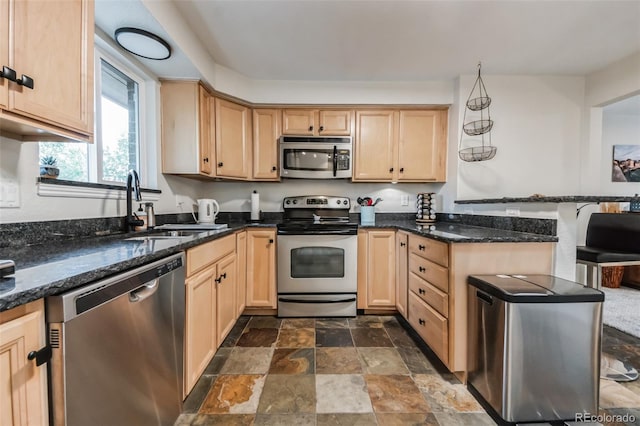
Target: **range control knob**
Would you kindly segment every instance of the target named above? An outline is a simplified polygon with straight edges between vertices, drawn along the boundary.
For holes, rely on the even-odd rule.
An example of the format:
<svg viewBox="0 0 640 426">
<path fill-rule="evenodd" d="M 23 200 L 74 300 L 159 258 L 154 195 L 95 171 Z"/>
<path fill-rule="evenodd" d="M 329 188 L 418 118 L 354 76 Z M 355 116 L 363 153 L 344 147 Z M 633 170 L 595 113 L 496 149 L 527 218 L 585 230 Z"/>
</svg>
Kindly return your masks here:
<svg viewBox="0 0 640 426">
<path fill-rule="evenodd" d="M 288 205 L 292 203 L 291 202 L 290 200 L 286 200 L 286 202 L 284 202 Z"/>
<path fill-rule="evenodd" d="M 297 200 L 294 199 L 293 202 L 293 204 L 297 204 Z"/>
</svg>

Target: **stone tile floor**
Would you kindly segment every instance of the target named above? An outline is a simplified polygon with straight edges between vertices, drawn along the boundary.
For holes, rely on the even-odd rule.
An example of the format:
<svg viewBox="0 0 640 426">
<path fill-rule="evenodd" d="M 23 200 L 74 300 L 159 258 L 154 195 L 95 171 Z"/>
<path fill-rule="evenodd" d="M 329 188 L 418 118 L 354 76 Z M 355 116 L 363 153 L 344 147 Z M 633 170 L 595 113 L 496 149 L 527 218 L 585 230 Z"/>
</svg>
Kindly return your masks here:
<svg viewBox="0 0 640 426">
<path fill-rule="evenodd" d="M 175 426 L 194 425 L 350 425 L 408 425 L 477 426 L 496 424 L 464 387 L 430 352 L 425 355 L 394 316 L 360 316 L 350 319 L 281 319 L 273 317 L 242 316 L 230 333 L 185 402 L 183 414 L 176 420 Z M 640 425 L 640 386 L 636 383 L 620 383 L 603 381 L 601 385 L 601 414 L 633 414 L 636 418 L 635 425 Z M 639 362 L 640 352 L 637 339 L 606 327 L 603 345 L 609 352 L 628 362 Z M 605 425 L 618 426 L 626 423 L 604 422 Z"/>
</svg>

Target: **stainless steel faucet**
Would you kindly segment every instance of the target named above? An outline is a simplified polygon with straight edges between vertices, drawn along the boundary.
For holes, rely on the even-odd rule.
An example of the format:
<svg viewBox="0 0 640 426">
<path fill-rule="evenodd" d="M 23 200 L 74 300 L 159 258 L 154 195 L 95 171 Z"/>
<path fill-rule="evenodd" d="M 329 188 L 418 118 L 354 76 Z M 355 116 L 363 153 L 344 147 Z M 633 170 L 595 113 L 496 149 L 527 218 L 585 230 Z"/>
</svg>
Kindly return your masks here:
<svg viewBox="0 0 640 426">
<path fill-rule="evenodd" d="M 130 169 L 127 176 L 126 195 L 127 209 L 125 223 L 126 231 L 133 231 L 135 227 L 144 225 L 144 221 L 140 220 L 133 216 L 132 207 L 132 190 L 135 195 L 136 202 L 142 200 L 140 188 L 139 176 L 135 170 Z"/>
</svg>

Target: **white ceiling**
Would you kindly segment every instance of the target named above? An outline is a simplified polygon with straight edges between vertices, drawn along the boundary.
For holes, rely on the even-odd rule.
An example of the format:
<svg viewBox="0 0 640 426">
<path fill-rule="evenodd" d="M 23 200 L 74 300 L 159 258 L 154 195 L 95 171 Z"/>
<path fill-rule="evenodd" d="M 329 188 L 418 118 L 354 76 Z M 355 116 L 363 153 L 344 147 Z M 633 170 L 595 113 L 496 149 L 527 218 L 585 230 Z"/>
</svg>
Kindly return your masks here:
<svg viewBox="0 0 640 426">
<path fill-rule="evenodd" d="M 526 74 L 585 75 L 640 50 L 640 0 L 622 1 L 607 0 L 539 1 L 504 1 L 304 0 L 181 0 L 173 2 L 215 61 L 252 79 L 285 80 L 385 81 L 417 81 L 451 79 L 459 75 L 474 73 L 479 59 L 483 64 L 483 74 Z M 135 26 L 156 32 L 171 43 L 172 39 L 138 0 L 96 0 L 96 24 L 111 35 L 118 26 Z M 179 50 L 170 60 L 159 62 L 141 60 L 160 77 L 196 77 L 198 73 Z"/>
</svg>

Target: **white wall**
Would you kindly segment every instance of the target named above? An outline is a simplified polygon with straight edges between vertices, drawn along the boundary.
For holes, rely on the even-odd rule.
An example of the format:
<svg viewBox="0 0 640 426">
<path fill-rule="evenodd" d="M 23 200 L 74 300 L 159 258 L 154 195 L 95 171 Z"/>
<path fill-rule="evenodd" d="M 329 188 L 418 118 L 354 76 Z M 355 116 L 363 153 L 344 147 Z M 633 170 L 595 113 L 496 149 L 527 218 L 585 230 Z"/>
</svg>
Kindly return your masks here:
<svg viewBox="0 0 640 426">
<path fill-rule="evenodd" d="M 494 126 L 491 133 L 492 143 L 498 149 L 494 159 L 480 162 L 458 162 L 457 199 L 465 199 L 529 196 L 533 194 L 556 195 L 566 195 L 577 194 L 579 187 L 579 153 L 582 112 L 584 101 L 584 77 L 530 76 L 482 76 L 491 101 L 490 111 Z M 457 103 L 463 106 L 475 82 L 475 76 L 462 76 L 460 80 L 460 85 Z M 461 123 L 464 110 L 459 110 L 459 119 Z M 459 140 L 461 129 L 456 136 Z"/>
</svg>

